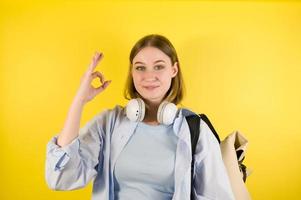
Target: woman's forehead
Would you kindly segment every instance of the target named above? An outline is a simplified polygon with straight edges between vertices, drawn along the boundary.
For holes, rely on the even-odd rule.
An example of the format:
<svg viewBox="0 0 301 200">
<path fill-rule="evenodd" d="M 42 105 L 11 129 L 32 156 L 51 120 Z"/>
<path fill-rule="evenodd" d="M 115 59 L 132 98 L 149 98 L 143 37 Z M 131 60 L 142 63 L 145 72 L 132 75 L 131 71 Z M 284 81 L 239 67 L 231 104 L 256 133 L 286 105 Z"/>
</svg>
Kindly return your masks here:
<svg viewBox="0 0 301 200">
<path fill-rule="evenodd" d="M 169 63 L 170 63 L 170 59 L 164 52 L 159 49 L 155 47 L 146 47 L 142 49 L 141 49 L 134 58 L 133 60 L 133 64 L 135 64 L 137 62 L 141 64 L 141 63 L 150 64 L 154 64 L 160 61 L 162 62 Z"/>
</svg>

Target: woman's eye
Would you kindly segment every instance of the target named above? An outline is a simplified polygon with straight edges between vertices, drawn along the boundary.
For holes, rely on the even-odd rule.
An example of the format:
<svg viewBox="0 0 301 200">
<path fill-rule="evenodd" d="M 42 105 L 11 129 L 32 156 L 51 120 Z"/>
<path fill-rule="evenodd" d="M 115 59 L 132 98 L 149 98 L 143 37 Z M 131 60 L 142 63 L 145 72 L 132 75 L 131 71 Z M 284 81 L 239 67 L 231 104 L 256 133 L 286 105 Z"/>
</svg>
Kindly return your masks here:
<svg viewBox="0 0 301 200">
<path fill-rule="evenodd" d="M 161 65 L 157 65 L 159 66 L 155 66 L 155 69 L 159 69 L 157 70 L 162 69 L 165 67 Z"/>
<path fill-rule="evenodd" d="M 135 69 L 139 71 L 145 70 L 144 69 L 144 67 L 142 66 L 137 66 Z"/>
</svg>

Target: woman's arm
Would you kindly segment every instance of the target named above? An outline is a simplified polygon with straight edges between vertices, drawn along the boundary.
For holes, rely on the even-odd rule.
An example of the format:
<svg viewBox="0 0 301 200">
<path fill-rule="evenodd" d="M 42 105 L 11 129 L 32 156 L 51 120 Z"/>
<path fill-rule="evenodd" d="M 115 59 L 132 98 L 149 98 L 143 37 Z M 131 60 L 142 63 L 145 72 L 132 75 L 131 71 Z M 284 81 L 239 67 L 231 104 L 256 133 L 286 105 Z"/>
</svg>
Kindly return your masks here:
<svg viewBox="0 0 301 200">
<path fill-rule="evenodd" d="M 104 81 L 104 77 L 103 74 L 97 71 L 93 72 L 97 65 L 103 58 L 103 54 L 96 52 L 87 70 L 82 77 L 80 86 L 70 108 L 64 127 L 58 138 L 57 143 L 59 146 L 63 147 L 68 144 L 78 136 L 80 121 L 84 105 L 88 102 L 92 100 L 95 96 L 102 92 L 109 85 L 111 81 Z M 95 88 L 90 84 L 96 77 L 100 78 L 102 85 L 97 88 Z"/>
<path fill-rule="evenodd" d="M 64 127 L 58 136 L 54 137 L 47 145 L 46 172 L 46 180 L 49 187 L 56 190 L 71 190 L 83 187 L 97 174 L 97 169 L 95 169 L 102 155 L 100 153 L 103 146 L 103 140 L 105 133 L 105 127 L 107 122 L 106 117 L 106 111 L 101 115 L 97 116 L 92 120 L 83 128 L 79 130 L 81 117 L 84 105 L 105 89 L 109 85 L 110 81 L 104 81 L 103 75 L 97 71 L 93 72 L 97 64 L 102 59 L 102 54 L 96 53 L 88 69 L 81 79 L 81 83 L 78 91 L 71 105 Z M 92 80 L 97 77 L 100 78 L 102 85 L 95 89 L 91 84 Z"/>
<path fill-rule="evenodd" d="M 200 127 L 200 134 L 198 143 L 196 149 L 194 173 L 194 195 L 197 200 L 214 199 L 233 200 L 235 199 L 232 190 L 227 172 L 223 162 L 220 148 L 219 144 L 214 135 L 208 126 L 205 122 L 201 120 Z"/>
<path fill-rule="evenodd" d="M 58 135 L 57 144 L 58 146 L 63 147 L 69 144 L 78 136 L 80 124 L 80 121 L 84 105 L 84 102 L 78 98 L 76 97 L 72 103 L 63 129 L 59 136 Z"/>
<path fill-rule="evenodd" d="M 102 152 L 104 141 L 104 130 L 100 129 L 103 118 L 104 117 L 100 117 L 107 114 L 104 113 L 103 115 L 95 117 L 90 121 L 82 128 L 81 127 L 79 136 L 74 139 L 71 143 L 63 147 L 57 146 L 57 136 L 53 137 L 47 145 L 46 160 L 45 171 L 46 181 L 49 187 L 54 190 L 72 190 L 84 187 L 97 175 L 97 166 L 102 159 L 103 155 Z"/>
</svg>

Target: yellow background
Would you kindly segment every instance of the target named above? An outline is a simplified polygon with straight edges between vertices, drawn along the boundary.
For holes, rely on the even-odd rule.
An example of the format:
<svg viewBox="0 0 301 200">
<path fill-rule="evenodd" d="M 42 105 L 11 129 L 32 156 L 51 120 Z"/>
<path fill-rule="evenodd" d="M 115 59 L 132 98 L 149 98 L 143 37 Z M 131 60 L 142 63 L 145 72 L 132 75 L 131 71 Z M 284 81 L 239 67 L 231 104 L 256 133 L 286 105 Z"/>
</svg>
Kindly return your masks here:
<svg viewBox="0 0 301 200">
<path fill-rule="evenodd" d="M 155 33 L 163 34 L 171 40 L 178 52 L 187 90 L 183 105 L 200 113 L 206 113 L 222 138 L 236 129 L 240 131 L 250 140 L 245 163 L 254 170 L 246 182 L 253 199 L 301 199 L 301 159 L 300 110 L 301 95 L 300 91 L 301 59 L 301 3 L 297 1 L 126 1 L 13 1 L 5 0 L 0 3 L 0 85 L 1 91 L 0 110 L 0 147 L 1 155 L 0 174 L 0 199 L 7 200 L 32 199 L 90 199 L 92 184 L 81 190 L 65 192 L 52 191 L 47 188 L 44 177 L 44 167 L 47 143 L 53 135 L 61 130 L 71 103 L 80 83 L 80 79 L 96 50 L 104 52 L 104 59 L 96 69 L 104 73 L 105 77 L 113 80 L 109 88 L 85 106 L 81 126 L 104 108 L 111 108 L 116 104 L 125 104 L 122 94 L 128 65 L 129 52 L 136 41 L 146 34 Z"/>
</svg>

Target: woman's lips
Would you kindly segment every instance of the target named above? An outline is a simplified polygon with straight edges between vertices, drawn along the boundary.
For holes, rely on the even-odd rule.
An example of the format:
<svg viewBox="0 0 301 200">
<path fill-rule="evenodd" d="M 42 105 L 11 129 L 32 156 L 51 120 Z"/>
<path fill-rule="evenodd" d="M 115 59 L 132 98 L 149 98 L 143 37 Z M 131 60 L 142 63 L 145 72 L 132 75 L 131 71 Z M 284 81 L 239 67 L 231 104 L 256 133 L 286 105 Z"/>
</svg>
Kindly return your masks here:
<svg viewBox="0 0 301 200">
<path fill-rule="evenodd" d="M 144 86 L 144 88 L 148 90 L 152 90 L 160 86 Z"/>
</svg>

